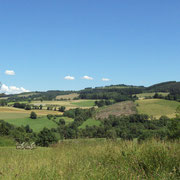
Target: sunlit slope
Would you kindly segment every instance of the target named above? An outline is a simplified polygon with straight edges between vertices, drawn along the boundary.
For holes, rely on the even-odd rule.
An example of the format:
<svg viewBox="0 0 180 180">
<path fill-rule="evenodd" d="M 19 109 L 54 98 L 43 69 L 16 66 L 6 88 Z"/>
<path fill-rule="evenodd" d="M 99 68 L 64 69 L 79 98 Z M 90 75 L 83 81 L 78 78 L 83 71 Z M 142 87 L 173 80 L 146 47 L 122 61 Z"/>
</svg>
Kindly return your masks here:
<svg viewBox="0 0 180 180">
<path fill-rule="evenodd" d="M 138 113 L 151 115 L 158 118 L 159 117 L 163 115 L 165 115 L 169 117 L 175 117 L 177 108 L 180 104 L 179 102 L 166 100 L 160 99 L 145 99 L 141 100 L 137 100 L 136 102 Z"/>
</svg>

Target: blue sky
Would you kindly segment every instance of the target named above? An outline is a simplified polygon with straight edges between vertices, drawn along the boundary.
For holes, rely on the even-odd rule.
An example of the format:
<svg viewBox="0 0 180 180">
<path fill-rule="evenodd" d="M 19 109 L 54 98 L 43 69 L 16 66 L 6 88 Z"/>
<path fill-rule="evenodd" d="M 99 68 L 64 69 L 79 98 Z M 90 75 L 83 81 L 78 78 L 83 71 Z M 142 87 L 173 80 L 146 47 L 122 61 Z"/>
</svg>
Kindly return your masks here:
<svg viewBox="0 0 180 180">
<path fill-rule="evenodd" d="M 125 1 L 117 0 L 34 0 L 26 1 L 22 0 L 8 0 L 0 2 L 0 81 L 6 86 L 5 89 L 11 90 L 22 87 L 28 90 L 71 89 L 81 89 L 86 87 L 90 87 L 124 83 L 126 84 L 143 85 L 147 86 L 159 82 L 173 80 L 180 81 L 180 75 L 179 71 L 180 65 L 180 1 L 176 0 L 172 1 L 168 0 L 153 0 L 149 1 L 139 0 L 127 0 Z M 15 75 L 8 75 L 7 70 L 14 71 Z M 67 76 L 70 76 L 72 80 L 63 79 Z M 93 77 L 90 81 L 88 77 Z"/>
</svg>

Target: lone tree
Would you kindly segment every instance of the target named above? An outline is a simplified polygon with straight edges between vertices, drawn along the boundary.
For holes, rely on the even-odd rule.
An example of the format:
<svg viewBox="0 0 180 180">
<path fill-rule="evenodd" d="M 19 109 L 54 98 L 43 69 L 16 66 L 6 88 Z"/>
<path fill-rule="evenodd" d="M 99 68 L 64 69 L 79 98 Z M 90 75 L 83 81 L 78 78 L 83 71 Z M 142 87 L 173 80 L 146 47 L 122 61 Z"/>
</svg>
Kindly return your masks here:
<svg viewBox="0 0 180 180">
<path fill-rule="evenodd" d="M 60 112 L 64 112 L 66 108 L 65 106 L 61 106 L 59 109 Z"/>
<path fill-rule="evenodd" d="M 57 141 L 58 141 L 56 137 L 49 129 L 45 128 L 43 130 L 39 132 L 37 136 L 38 136 L 37 139 L 36 144 L 37 144 L 44 147 L 48 147 L 50 144 L 57 143 Z"/>
<path fill-rule="evenodd" d="M 37 114 L 35 112 L 31 112 L 30 117 L 32 119 L 37 119 Z"/>
</svg>

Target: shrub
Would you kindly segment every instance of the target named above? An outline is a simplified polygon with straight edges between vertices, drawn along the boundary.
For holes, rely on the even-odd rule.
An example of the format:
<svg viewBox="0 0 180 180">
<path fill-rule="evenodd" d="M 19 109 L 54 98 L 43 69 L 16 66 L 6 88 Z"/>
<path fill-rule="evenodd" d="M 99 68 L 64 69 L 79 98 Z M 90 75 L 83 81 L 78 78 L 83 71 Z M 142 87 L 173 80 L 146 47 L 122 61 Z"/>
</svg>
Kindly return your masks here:
<svg viewBox="0 0 180 180">
<path fill-rule="evenodd" d="M 31 112 L 30 117 L 32 119 L 37 119 L 37 114 L 35 112 Z"/>
<path fill-rule="evenodd" d="M 57 139 L 55 136 L 49 129 L 45 128 L 41 131 L 40 132 L 39 134 L 38 132 L 38 137 L 36 143 L 37 144 L 44 147 L 48 147 L 50 144 L 57 143 L 58 140 Z"/>
</svg>

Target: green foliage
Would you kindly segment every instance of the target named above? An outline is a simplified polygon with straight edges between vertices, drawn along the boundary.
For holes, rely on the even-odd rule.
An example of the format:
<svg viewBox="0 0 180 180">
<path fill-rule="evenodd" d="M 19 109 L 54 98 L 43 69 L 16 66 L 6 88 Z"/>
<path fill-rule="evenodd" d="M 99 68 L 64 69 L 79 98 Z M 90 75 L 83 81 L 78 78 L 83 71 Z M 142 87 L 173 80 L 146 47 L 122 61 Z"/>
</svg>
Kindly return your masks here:
<svg viewBox="0 0 180 180">
<path fill-rule="evenodd" d="M 57 143 L 57 141 L 58 141 L 56 137 L 49 129 L 45 128 L 43 130 L 38 133 L 36 143 L 37 144 L 40 146 L 47 147 L 51 144 Z"/>
<path fill-rule="evenodd" d="M 6 106 L 7 105 L 7 101 L 5 100 L 0 100 L 0 106 Z"/>
<path fill-rule="evenodd" d="M 60 112 L 64 112 L 66 108 L 65 106 L 61 106 L 59 109 Z"/>
<path fill-rule="evenodd" d="M 47 117 L 50 121 L 53 117 L 53 115 L 52 114 L 48 114 Z"/>
<path fill-rule="evenodd" d="M 106 135 L 105 135 L 107 139 L 109 139 L 116 140 L 117 138 L 117 134 L 115 130 L 113 129 L 109 130 L 107 130 L 106 133 Z"/>
<path fill-rule="evenodd" d="M 25 110 L 31 110 L 31 106 L 30 105 L 26 105 Z"/>
<path fill-rule="evenodd" d="M 37 114 L 36 113 L 32 111 L 30 115 L 30 118 L 33 119 L 37 119 Z"/>
<path fill-rule="evenodd" d="M 142 90 L 145 88 L 141 87 L 135 87 L 121 88 L 113 87 L 111 88 L 96 88 L 92 89 L 88 88 L 84 90 L 80 91 L 80 93 L 79 97 L 82 99 L 99 99 L 114 100 L 115 102 L 119 102 L 129 100 L 134 100 L 137 98 L 132 95 L 134 94 L 138 94 L 143 92 Z"/>
<path fill-rule="evenodd" d="M 169 82 L 164 82 L 157 84 L 151 86 L 145 89 L 147 90 L 153 92 L 151 91 L 156 92 L 169 92 L 172 88 L 177 87 L 178 88 L 179 87 L 180 89 L 180 83 L 175 81 L 167 81 Z"/>
<path fill-rule="evenodd" d="M 112 101 L 108 100 L 102 100 L 98 101 L 95 101 L 95 105 L 99 107 L 102 107 L 106 105 L 107 106 L 108 105 L 112 105 L 113 104 Z"/>
<path fill-rule="evenodd" d="M 179 105 L 176 110 L 176 113 L 180 114 L 180 105 Z"/>
<path fill-rule="evenodd" d="M 180 139 L 180 119 L 176 118 L 178 119 L 172 119 L 168 126 L 168 138 L 173 140 L 178 139 Z"/>
<path fill-rule="evenodd" d="M 59 125 L 62 125 L 60 126 L 65 125 L 65 120 L 61 118 L 59 121 Z"/>
</svg>

